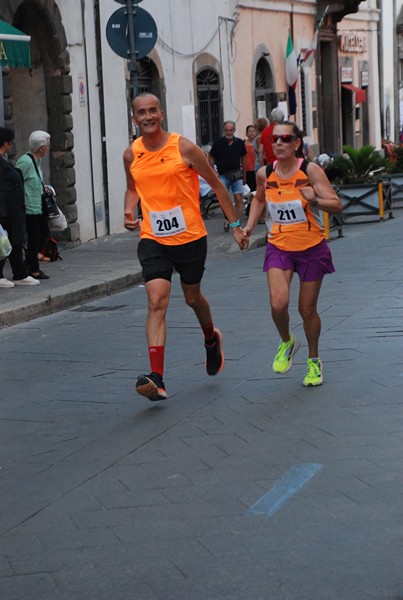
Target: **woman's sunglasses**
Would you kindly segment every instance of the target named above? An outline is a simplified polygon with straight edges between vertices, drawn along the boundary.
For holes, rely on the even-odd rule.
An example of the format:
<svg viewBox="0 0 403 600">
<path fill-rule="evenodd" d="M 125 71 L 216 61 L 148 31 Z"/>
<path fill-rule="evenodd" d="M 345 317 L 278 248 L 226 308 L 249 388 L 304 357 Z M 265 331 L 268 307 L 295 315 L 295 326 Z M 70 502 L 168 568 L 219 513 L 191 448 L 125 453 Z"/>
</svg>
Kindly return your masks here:
<svg viewBox="0 0 403 600">
<path fill-rule="evenodd" d="M 296 136 L 292 134 L 283 134 L 281 135 L 272 135 L 271 138 L 272 143 L 276 143 L 279 139 L 280 140 L 284 143 L 288 144 L 292 142 L 296 139 Z"/>
</svg>

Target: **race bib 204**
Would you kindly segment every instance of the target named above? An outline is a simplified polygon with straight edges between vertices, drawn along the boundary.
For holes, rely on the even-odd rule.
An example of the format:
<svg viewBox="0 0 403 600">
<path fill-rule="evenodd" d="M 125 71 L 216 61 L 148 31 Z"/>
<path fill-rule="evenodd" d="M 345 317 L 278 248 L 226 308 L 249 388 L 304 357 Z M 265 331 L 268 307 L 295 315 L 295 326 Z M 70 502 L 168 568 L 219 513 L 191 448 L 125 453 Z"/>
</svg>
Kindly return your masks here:
<svg viewBox="0 0 403 600">
<path fill-rule="evenodd" d="M 165 211 L 149 212 L 151 225 L 153 233 L 156 237 L 164 237 L 174 235 L 182 232 L 186 230 L 186 225 L 183 213 L 182 208 L 179 206 Z"/>
</svg>

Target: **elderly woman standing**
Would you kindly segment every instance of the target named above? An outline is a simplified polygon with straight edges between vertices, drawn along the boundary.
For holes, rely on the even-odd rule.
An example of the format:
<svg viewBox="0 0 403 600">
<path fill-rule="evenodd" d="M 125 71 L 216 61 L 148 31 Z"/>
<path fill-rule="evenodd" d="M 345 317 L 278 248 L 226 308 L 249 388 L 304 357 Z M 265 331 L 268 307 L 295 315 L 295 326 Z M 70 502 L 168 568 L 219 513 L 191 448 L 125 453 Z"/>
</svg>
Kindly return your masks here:
<svg viewBox="0 0 403 600">
<path fill-rule="evenodd" d="M 29 276 L 24 263 L 23 248 L 26 239 L 25 224 L 24 185 L 22 174 L 9 160 L 9 154 L 13 145 L 14 133 L 11 129 L 0 127 L 0 223 L 7 232 L 12 248 L 11 253 L 8 257 L 13 275 L 13 282 L 3 277 L 3 271 L 6 259 L 0 260 L 0 288 L 11 288 L 17 285 L 38 285 L 38 281 Z"/>
<path fill-rule="evenodd" d="M 22 172 L 24 178 L 25 190 L 26 218 L 26 225 L 28 241 L 25 260 L 28 271 L 33 278 L 40 280 L 49 278 L 39 267 L 38 255 L 43 242 L 49 234 L 46 214 L 45 216 L 42 211 L 43 177 L 41 167 L 41 159 L 45 157 L 50 147 L 50 134 L 44 131 L 33 131 L 29 138 L 29 152 L 21 156 L 17 161 L 16 165 Z"/>
</svg>

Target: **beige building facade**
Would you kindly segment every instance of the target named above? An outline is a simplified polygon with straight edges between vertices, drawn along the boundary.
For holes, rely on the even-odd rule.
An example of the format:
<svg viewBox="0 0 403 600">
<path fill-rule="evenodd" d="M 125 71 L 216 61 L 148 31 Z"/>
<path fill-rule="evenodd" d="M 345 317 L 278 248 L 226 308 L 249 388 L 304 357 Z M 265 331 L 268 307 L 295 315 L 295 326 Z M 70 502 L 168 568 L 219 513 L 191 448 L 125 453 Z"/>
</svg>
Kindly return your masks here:
<svg viewBox="0 0 403 600">
<path fill-rule="evenodd" d="M 361 2 L 352 0 L 338 3 L 298 0 L 290 4 L 279 1 L 267 2 L 252 0 L 238 3 L 238 20 L 235 38 L 237 57 L 234 67 L 236 77 L 239 120 L 238 134 L 258 116 L 268 116 L 272 108 L 277 105 L 288 111 L 288 86 L 285 75 L 285 56 L 288 34 L 291 34 L 299 64 L 299 76 L 296 89 L 297 109 L 295 116 L 291 117 L 305 133 L 316 154 L 324 152 L 337 154 L 346 143 L 357 147 L 369 143 L 379 148 L 381 144 L 378 61 L 378 37 L 379 11 L 376 7 L 376 0 Z M 305 65 L 304 59 L 319 24 L 316 60 L 311 68 Z"/>
<path fill-rule="evenodd" d="M 287 37 L 291 34 L 299 64 L 296 92 L 297 110 L 291 117 L 305 133 L 316 155 L 323 152 L 339 152 L 346 141 L 356 145 L 369 142 L 377 147 L 381 145 L 378 73 L 377 20 L 380 12 L 376 7 L 378 0 L 294 0 L 217 0 L 206 5 L 206 0 L 144 0 L 140 6 L 155 19 L 158 36 L 154 48 L 138 62 L 136 92 L 149 91 L 159 96 L 165 113 L 164 126 L 189 138 L 200 145 L 210 143 L 222 135 L 223 120 L 229 119 L 237 122 L 237 135 L 244 138 L 246 126 L 278 105 L 288 112 L 288 84 L 286 80 L 286 57 Z M 52 150 L 44 168 L 46 182 L 54 186 L 69 223 L 68 230 L 62 234 L 63 240 L 75 244 L 111 233 L 123 231 L 122 206 L 125 188 L 122 153 L 132 138 L 128 61 L 114 53 L 105 37 L 110 18 L 123 4 L 114 0 L 7 0 L 0 8 L 0 18 L 31 36 L 32 70 L 3 70 L 3 100 L 5 124 L 16 129 L 16 156 L 26 151 L 29 133 L 35 129 L 48 130 L 52 137 Z M 308 67 L 304 59 L 319 24 L 316 61 Z"/>
</svg>

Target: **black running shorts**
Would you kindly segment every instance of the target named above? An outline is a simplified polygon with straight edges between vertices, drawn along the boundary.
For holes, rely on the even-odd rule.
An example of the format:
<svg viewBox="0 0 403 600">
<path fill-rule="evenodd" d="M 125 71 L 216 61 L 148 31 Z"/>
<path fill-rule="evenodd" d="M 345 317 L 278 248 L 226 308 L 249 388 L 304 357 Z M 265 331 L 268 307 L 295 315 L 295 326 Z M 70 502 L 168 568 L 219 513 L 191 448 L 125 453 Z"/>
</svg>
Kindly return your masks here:
<svg viewBox="0 0 403 600">
<path fill-rule="evenodd" d="M 182 283 L 192 285 L 200 282 L 203 276 L 207 252 L 207 235 L 197 240 L 185 244 L 172 246 L 161 244 L 154 240 L 144 238 L 139 241 L 137 252 L 139 261 L 142 267 L 144 279 L 146 283 L 151 280 L 159 278 L 171 281 L 172 275 L 174 269 L 178 272 Z"/>
</svg>

